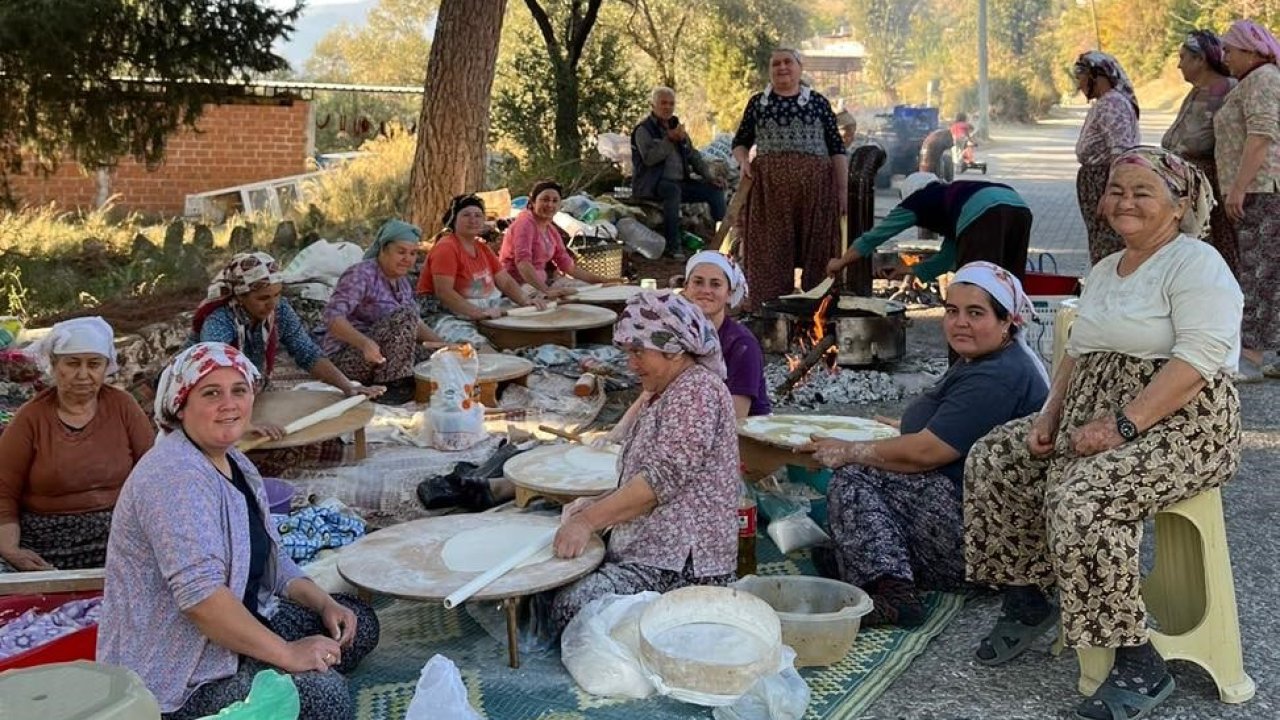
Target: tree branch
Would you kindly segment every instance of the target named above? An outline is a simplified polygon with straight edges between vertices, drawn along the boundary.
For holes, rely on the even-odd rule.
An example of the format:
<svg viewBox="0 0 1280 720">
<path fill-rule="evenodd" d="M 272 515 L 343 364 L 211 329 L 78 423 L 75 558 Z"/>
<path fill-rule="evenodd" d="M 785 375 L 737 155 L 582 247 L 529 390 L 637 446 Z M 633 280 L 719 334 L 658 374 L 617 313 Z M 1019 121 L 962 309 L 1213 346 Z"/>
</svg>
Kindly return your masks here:
<svg viewBox="0 0 1280 720">
<path fill-rule="evenodd" d="M 539 5 L 538 0 L 525 0 L 525 3 L 538 27 L 546 45 L 553 63 L 558 65 L 564 62 L 565 58 L 561 53 L 560 45 L 549 17 L 545 10 Z"/>
<path fill-rule="evenodd" d="M 568 48 L 568 55 L 569 67 L 576 71 L 577 66 L 590 33 L 598 18 L 599 11 L 603 0 L 587 0 L 587 8 L 586 15 L 571 26 L 572 33 Z M 573 5 L 575 20 L 580 3 L 576 0 Z M 535 0 L 526 0 L 527 3 Z"/>
</svg>

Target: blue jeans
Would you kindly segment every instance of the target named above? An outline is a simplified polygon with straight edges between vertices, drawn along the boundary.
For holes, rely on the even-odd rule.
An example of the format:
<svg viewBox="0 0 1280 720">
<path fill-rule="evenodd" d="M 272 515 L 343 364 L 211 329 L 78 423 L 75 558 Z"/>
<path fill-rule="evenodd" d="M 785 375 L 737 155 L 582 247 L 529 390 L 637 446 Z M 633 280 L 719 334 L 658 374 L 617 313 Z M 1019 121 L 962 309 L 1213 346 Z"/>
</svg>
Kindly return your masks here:
<svg viewBox="0 0 1280 720">
<path fill-rule="evenodd" d="M 658 182 L 655 191 L 658 198 L 662 200 L 663 206 L 664 232 L 667 252 L 675 252 L 681 248 L 680 235 L 680 206 L 684 203 L 706 202 L 709 206 L 712 219 L 717 222 L 722 221 L 726 213 L 725 195 L 723 190 L 707 182 L 690 180 L 675 181 L 664 179 Z"/>
</svg>

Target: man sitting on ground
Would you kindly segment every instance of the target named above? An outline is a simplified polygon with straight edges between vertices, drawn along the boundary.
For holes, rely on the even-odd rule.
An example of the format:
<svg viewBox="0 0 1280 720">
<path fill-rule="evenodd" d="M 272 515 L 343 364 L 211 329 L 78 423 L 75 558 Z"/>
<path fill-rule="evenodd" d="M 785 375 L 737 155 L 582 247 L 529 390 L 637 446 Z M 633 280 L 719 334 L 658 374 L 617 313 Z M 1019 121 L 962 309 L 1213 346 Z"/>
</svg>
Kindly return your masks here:
<svg viewBox="0 0 1280 720">
<path fill-rule="evenodd" d="M 724 180 L 712 176 L 700 153 L 693 147 L 684 128 L 674 114 L 676 100 L 675 91 L 667 87 L 657 87 L 650 93 L 651 114 L 635 127 L 631 135 L 632 161 L 634 172 L 632 186 L 634 198 L 661 200 L 663 204 L 664 232 L 667 254 L 678 259 L 684 259 L 680 233 L 680 207 L 682 203 L 706 202 L 709 206 L 712 220 L 717 223 L 725 217 Z M 703 180 L 689 179 L 691 167 Z"/>
</svg>

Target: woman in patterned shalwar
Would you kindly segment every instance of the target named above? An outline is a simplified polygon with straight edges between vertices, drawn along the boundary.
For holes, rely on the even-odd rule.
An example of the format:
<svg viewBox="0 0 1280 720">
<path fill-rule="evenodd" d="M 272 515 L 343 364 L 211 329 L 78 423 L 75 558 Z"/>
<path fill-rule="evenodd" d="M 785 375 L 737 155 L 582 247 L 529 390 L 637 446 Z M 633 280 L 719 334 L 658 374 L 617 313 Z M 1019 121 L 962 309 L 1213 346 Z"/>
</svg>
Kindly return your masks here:
<svg viewBox="0 0 1280 720">
<path fill-rule="evenodd" d="M 1097 51 L 1090 51 L 1079 56 L 1074 67 L 1078 90 L 1093 103 L 1082 126 L 1076 145 L 1076 154 L 1081 166 L 1077 175 L 1077 198 L 1087 232 L 1091 266 L 1095 265 L 1104 257 L 1124 248 L 1121 239 L 1100 215 L 1099 204 L 1105 189 L 1112 160 L 1123 151 L 1140 143 L 1140 133 L 1138 125 L 1139 109 L 1132 85 L 1118 61 L 1113 56 Z"/>
<path fill-rule="evenodd" d="M 606 594 L 631 594 L 649 590 L 663 592 L 690 585 L 726 585 L 734 579 L 737 559 L 739 464 L 736 415 L 725 379 L 726 373 L 716 329 L 697 306 L 681 295 L 665 292 L 642 292 L 629 300 L 615 327 L 614 342 L 625 350 L 645 392 L 636 418 L 625 432 L 619 458 L 620 488 L 598 498 L 580 499 L 565 508 L 553 546 L 558 557 L 575 557 L 583 551 L 594 533 L 613 526 L 604 562 L 597 570 L 555 594 L 551 614 L 557 635 L 587 603 Z"/>
<path fill-rule="evenodd" d="M 1043 364 L 1027 344 L 1024 322 L 1034 316 L 1034 309 L 1015 275 L 993 263 L 977 261 L 960 268 L 948 291 L 943 327 L 950 346 L 959 358 L 935 386 L 925 391 L 903 414 L 898 437 L 866 443 L 817 438 L 802 451 L 814 451 L 816 461 L 838 469 L 827 491 L 835 568 L 818 549 L 814 554 L 822 572 L 866 589 L 875 602 L 874 611 L 862 620 L 864 625 L 918 626 L 925 618 L 919 590 L 956 588 L 963 580 L 961 489 L 964 459 L 971 446 L 994 427 L 1035 412 L 1047 397 L 1048 377 Z"/>
<path fill-rule="evenodd" d="M 1148 639 L 1140 589 L 1139 548 L 1144 518 L 1223 483 L 1233 475 L 1239 463 L 1240 425 L 1238 395 L 1231 379 L 1240 350 L 1241 291 L 1222 257 L 1211 245 L 1197 240 L 1212 207 L 1212 189 L 1205 175 L 1185 160 L 1156 148 L 1138 147 L 1121 154 L 1114 163 L 1102 209 L 1115 230 L 1124 238 L 1126 248 L 1097 264 L 1088 277 L 1064 358 L 1040 414 L 999 427 L 972 447 L 965 469 L 965 558 L 969 581 L 1003 588 L 1003 614 L 977 651 L 978 662 L 994 666 L 1020 655 L 1041 634 L 1061 623 L 1067 646 L 1116 648 L 1116 662 L 1107 680 L 1075 710 L 1077 717 L 1093 720 L 1141 717 L 1173 691 L 1174 681 Z M 1049 599 L 1054 586 L 1060 595 L 1060 611 Z"/>
</svg>

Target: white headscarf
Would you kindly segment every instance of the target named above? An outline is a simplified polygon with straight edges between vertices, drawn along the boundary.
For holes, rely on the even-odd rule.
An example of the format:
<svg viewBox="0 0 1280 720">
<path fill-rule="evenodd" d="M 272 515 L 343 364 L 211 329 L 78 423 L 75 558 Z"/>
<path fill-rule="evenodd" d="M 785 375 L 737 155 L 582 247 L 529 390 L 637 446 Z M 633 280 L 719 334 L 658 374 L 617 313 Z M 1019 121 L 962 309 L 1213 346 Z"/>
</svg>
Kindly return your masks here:
<svg viewBox="0 0 1280 720">
<path fill-rule="evenodd" d="M 748 288 L 745 275 L 739 266 L 729 257 L 713 250 L 705 250 L 697 253 L 688 259 L 685 270 L 685 279 L 687 284 L 690 275 L 699 264 L 710 264 L 714 265 L 723 271 L 728 281 L 730 289 L 729 304 L 730 308 L 736 308 L 746 296 Z"/>
<path fill-rule="evenodd" d="M 952 284 L 963 283 L 978 286 L 986 291 L 1007 311 L 1012 324 L 1020 329 L 1015 336 L 1017 342 L 1025 353 L 1031 358 L 1033 365 L 1048 386 L 1049 376 L 1042 360 L 1030 346 L 1026 326 L 1035 316 L 1035 308 L 1030 298 L 1026 295 L 1018 278 L 1000 266 L 984 261 L 975 261 L 965 265 L 957 271 Z"/>
<path fill-rule="evenodd" d="M 118 367 L 114 341 L 114 332 L 110 325 L 99 315 L 75 318 L 57 323 L 45 335 L 23 351 L 45 372 L 50 373 L 52 369 L 52 360 L 54 355 L 85 354 L 96 354 L 107 358 L 106 374 L 111 375 L 118 371 Z"/>
<path fill-rule="evenodd" d="M 934 182 L 939 182 L 938 176 L 932 173 L 926 172 L 916 172 L 906 176 L 900 185 L 901 199 L 905 200 L 911 195 Z"/>
</svg>

